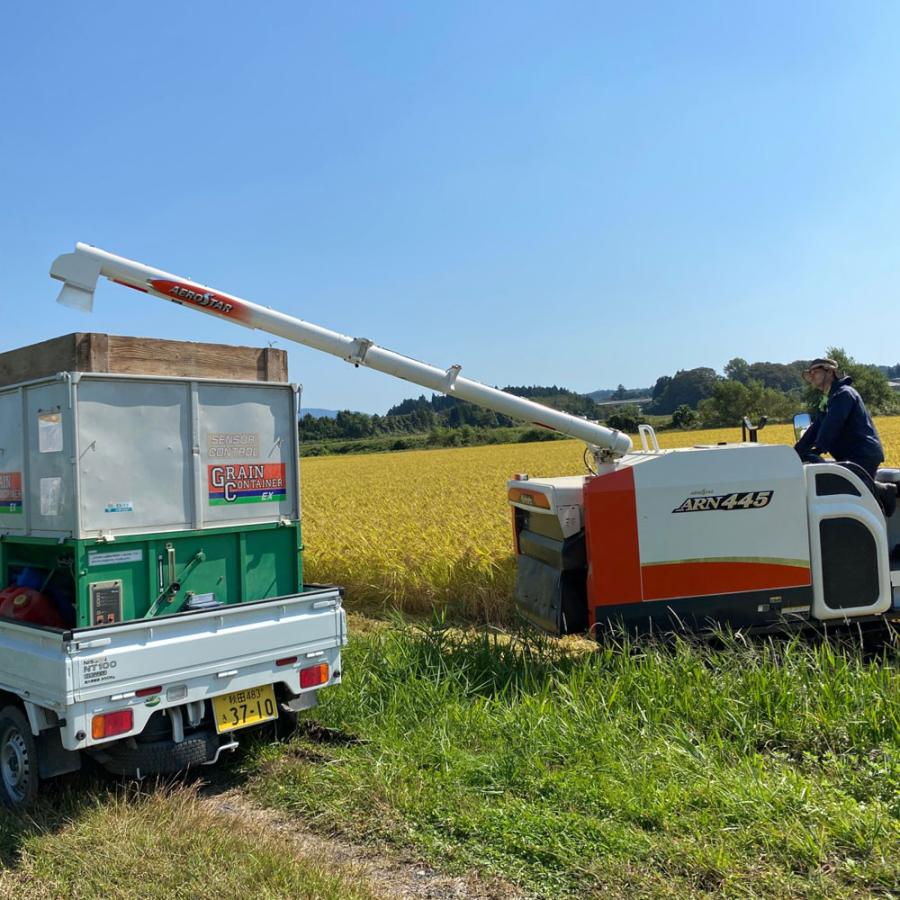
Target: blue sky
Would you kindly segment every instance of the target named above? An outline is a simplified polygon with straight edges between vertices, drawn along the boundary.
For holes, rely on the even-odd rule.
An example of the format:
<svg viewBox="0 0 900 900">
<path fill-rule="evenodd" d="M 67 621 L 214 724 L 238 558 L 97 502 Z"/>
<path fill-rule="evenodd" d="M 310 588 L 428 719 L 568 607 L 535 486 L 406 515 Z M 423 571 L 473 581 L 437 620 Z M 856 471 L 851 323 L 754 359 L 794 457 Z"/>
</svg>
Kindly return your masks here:
<svg viewBox="0 0 900 900">
<path fill-rule="evenodd" d="M 492 384 L 561 384 L 576 390 L 647 385 L 679 368 L 722 365 L 733 356 L 779 361 L 817 356 L 834 343 L 864 361 L 892 364 L 900 359 L 900 334 L 893 325 L 900 279 L 900 5 L 893 3 L 263 3 L 48 3 L 6 5 L 0 51 L 4 127 L 0 136 L 0 302 L 5 315 L 1 350 L 76 330 L 265 345 L 266 337 L 103 283 L 91 317 L 58 307 L 47 271 L 53 258 L 82 240 L 443 367 L 460 362 L 466 375 Z M 417 388 L 281 341 L 308 406 L 382 411 Z"/>
</svg>

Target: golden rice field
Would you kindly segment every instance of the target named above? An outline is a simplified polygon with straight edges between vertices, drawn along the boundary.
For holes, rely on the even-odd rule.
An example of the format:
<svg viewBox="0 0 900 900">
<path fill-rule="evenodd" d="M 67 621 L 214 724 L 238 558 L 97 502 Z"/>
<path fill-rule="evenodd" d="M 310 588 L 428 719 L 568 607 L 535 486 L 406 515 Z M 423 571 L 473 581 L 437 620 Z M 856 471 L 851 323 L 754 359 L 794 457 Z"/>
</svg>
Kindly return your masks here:
<svg viewBox="0 0 900 900">
<path fill-rule="evenodd" d="M 302 495 L 305 581 L 344 585 L 350 610 L 399 609 L 414 613 L 438 607 L 479 620 L 502 622 L 510 611 L 514 574 L 511 519 L 506 497 L 506 481 L 516 471 L 536 476 L 581 474 L 584 470 L 582 443 L 575 440 L 303 459 L 302 466 Z M 661 432 L 658 439 L 663 449 L 741 439 L 739 428 L 701 431 Z M 876 423 L 885 446 L 887 465 L 900 466 L 900 417 L 880 418 Z M 761 442 L 793 442 L 791 426 L 779 425 L 760 431 Z"/>
</svg>

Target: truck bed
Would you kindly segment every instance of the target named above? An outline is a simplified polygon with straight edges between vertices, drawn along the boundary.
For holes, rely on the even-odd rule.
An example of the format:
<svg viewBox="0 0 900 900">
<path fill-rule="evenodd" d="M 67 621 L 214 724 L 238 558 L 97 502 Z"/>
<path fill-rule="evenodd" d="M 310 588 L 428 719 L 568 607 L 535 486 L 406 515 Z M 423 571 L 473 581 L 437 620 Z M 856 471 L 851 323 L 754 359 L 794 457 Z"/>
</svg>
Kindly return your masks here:
<svg viewBox="0 0 900 900">
<path fill-rule="evenodd" d="M 340 679 L 340 648 L 346 641 L 346 622 L 339 588 L 322 587 L 285 597 L 106 626 L 61 631 L 18 623 L 7 619 L 0 620 L 0 688 L 55 714 L 61 725 L 62 744 L 68 749 L 82 749 L 91 745 L 90 718 L 110 708 L 133 708 L 136 732 L 140 731 L 155 710 L 280 681 L 294 694 L 300 693 L 298 669 L 316 662 L 328 662 L 331 683 Z M 148 701 L 135 693 L 150 688 L 162 688 Z"/>
</svg>

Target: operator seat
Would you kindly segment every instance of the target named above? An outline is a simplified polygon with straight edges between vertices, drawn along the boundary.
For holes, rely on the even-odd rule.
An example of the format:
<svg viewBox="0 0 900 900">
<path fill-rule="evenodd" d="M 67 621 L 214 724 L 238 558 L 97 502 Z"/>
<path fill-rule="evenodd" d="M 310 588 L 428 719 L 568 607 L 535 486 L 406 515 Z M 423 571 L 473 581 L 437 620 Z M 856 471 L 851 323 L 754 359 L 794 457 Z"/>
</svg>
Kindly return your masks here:
<svg viewBox="0 0 900 900">
<path fill-rule="evenodd" d="M 895 513 L 900 487 L 900 469 L 881 469 L 876 472 L 876 480 L 873 480 L 866 470 L 856 463 L 848 461 L 837 461 L 837 464 L 851 471 L 862 481 L 878 503 L 886 519 L 890 518 Z M 811 463 L 822 463 L 826 461 L 818 454 L 810 451 L 801 455 L 801 460 L 804 464 Z"/>
<path fill-rule="evenodd" d="M 888 540 L 892 558 L 896 560 L 900 555 L 900 515 L 896 515 L 892 520 L 888 522 Z M 893 484 L 900 493 L 900 469 L 894 468 L 882 468 L 877 471 L 876 476 L 876 482 L 883 484 Z"/>
<path fill-rule="evenodd" d="M 866 470 L 854 462 L 845 461 L 837 463 L 854 473 L 866 486 L 878 502 L 886 519 L 891 517 L 894 513 L 897 505 L 898 487 L 900 487 L 900 470 L 880 470 L 876 472 L 876 479 L 872 479 Z M 898 478 L 880 477 L 888 472 L 896 472 Z"/>
</svg>

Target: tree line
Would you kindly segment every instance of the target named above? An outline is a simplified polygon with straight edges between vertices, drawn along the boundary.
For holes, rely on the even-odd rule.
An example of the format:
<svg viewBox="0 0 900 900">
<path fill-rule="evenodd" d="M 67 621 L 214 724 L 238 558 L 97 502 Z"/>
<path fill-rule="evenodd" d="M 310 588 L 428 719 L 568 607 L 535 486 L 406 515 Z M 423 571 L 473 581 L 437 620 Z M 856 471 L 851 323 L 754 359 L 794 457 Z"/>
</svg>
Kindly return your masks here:
<svg viewBox="0 0 900 900">
<path fill-rule="evenodd" d="M 819 399 L 801 378 L 810 360 L 796 360 L 789 363 L 753 362 L 737 357 L 727 363 L 721 376 L 710 367 L 699 367 L 659 377 L 650 392 L 650 401 L 641 409 L 627 400 L 645 392 L 620 386 L 614 391 L 599 391 L 587 396 L 559 386 L 507 386 L 502 390 L 627 431 L 636 431 L 638 422 L 648 417 L 669 417 L 672 428 L 738 426 L 745 415 L 755 421 L 766 415 L 770 420 L 787 419 L 798 410 L 815 408 Z M 343 410 L 334 417 L 317 417 L 307 414 L 298 421 L 301 442 L 372 439 L 426 434 L 434 436 L 433 443 L 452 444 L 463 428 L 467 444 L 472 434 L 478 443 L 492 430 L 522 425 L 519 421 L 450 396 L 434 394 L 406 399 L 381 416 Z M 877 366 L 858 363 L 841 348 L 830 347 L 825 355 L 838 361 L 841 371 L 852 376 L 854 383 L 873 415 L 899 412 L 898 395 L 889 387 L 888 378 L 900 377 L 900 366 Z M 623 400 L 622 406 L 599 405 L 593 397 Z"/>
<path fill-rule="evenodd" d="M 467 434 L 484 430 L 520 426 L 521 422 L 505 415 L 488 410 L 450 396 L 432 394 L 430 399 L 423 395 L 405 400 L 393 407 L 383 416 L 342 410 L 334 417 L 315 417 L 308 414 L 299 419 L 299 430 L 301 441 L 347 440 L 395 435 L 399 436 L 426 433 L 438 435 L 457 429 L 468 428 Z M 603 409 L 587 396 L 554 385 L 550 386 L 506 386 L 503 390 L 576 415 L 598 419 Z"/>
<path fill-rule="evenodd" d="M 651 392 L 651 402 L 641 410 L 634 406 L 624 406 L 608 416 L 608 425 L 634 432 L 641 417 L 648 415 L 660 416 L 671 415 L 672 427 L 727 427 L 739 425 L 745 415 L 754 421 L 765 415 L 769 420 L 783 420 L 800 410 L 816 411 L 820 396 L 805 383 L 802 376 L 811 360 L 796 360 L 790 363 L 748 362 L 742 358 L 734 358 L 727 363 L 721 376 L 711 368 L 704 367 L 678 371 L 674 375 L 659 377 Z M 882 367 L 860 363 L 849 356 L 843 348 L 829 347 L 824 354 L 838 363 L 840 373 L 850 375 L 871 414 L 894 414 L 900 411 L 897 394 L 891 389 L 888 379 L 893 370 L 900 372 L 900 366 Z"/>
</svg>

